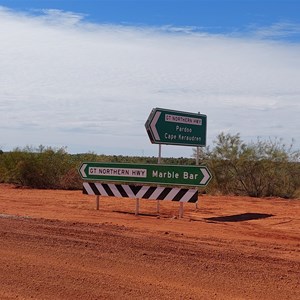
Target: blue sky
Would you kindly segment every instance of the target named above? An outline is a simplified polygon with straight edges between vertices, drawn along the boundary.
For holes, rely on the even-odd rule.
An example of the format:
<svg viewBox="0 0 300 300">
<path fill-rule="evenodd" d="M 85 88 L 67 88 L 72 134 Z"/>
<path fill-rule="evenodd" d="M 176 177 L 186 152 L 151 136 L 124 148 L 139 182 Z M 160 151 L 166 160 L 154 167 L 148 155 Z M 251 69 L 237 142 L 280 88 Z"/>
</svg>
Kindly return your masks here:
<svg viewBox="0 0 300 300">
<path fill-rule="evenodd" d="M 63 0 L 1 0 L 0 4 L 13 9 L 27 11 L 33 13 L 37 9 L 57 9 L 65 11 L 71 11 L 76 13 L 85 15 L 85 19 L 91 22 L 117 24 L 124 24 L 136 26 L 161 26 L 165 25 L 194 27 L 200 29 L 213 33 L 248 32 L 256 28 L 270 26 L 275 23 L 299 23 L 300 0 L 288 0 L 284 1 L 278 0 L 71 0 L 67 1 Z M 299 32 L 291 36 L 289 40 L 299 39 Z"/>
<path fill-rule="evenodd" d="M 243 140 L 251 142 L 258 138 L 284 138 L 287 143 L 294 137 L 296 148 L 300 147 L 299 121 L 300 105 L 300 1 L 251 1 L 151 0 L 98 0 L 6 1 L 0 0 L 0 148 L 6 150 L 28 145 L 37 146 L 41 144 L 54 147 L 66 146 L 68 151 L 74 153 L 92 151 L 98 153 L 132 155 L 157 155 L 157 146 L 149 142 L 144 125 L 152 108 L 159 107 L 192 112 L 200 112 L 208 115 L 208 144 L 221 132 L 240 133 Z M 191 147 L 163 146 L 163 156 L 192 156 Z"/>
</svg>

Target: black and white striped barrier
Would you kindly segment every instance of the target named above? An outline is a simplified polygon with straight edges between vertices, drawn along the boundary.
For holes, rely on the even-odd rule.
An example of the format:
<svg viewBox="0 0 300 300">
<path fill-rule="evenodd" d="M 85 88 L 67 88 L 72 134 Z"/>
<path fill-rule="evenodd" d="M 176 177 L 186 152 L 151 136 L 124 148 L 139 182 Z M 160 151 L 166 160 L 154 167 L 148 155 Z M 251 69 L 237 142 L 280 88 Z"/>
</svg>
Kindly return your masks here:
<svg viewBox="0 0 300 300">
<path fill-rule="evenodd" d="M 116 184 L 109 184 L 97 183 L 83 182 L 83 194 L 94 195 L 135 198 L 154 200 L 166 200 L 182 202 L 190 202 L 195 203 L 198 199 L 198 193 L 197 189 L 177 188 L 162 187 L 146 186 L 126 185 Z"/>
<path fill-rule="evenodd" d="M 103 196 L 122 197 L 132 198 L 137 200 L 136 205 L 136 215 L 138 214 L 139 206 L 139 199 L 158 200 L 164 200 L 175 201 L 180 202 L 180 217 L 184 216 L 183 215 L 183 203 L 190 202 L 188 203 L 193 203 L 197 202 L 198 198 L 198 189 L 177 188 L 165 187 L 143 186 L 133 185 L 111 184 L 84 182 L 83 185 L 83 193 L 90 195 L 97 195 L 97 209 L 99 209 L 99 196 Z"/>
</svg>

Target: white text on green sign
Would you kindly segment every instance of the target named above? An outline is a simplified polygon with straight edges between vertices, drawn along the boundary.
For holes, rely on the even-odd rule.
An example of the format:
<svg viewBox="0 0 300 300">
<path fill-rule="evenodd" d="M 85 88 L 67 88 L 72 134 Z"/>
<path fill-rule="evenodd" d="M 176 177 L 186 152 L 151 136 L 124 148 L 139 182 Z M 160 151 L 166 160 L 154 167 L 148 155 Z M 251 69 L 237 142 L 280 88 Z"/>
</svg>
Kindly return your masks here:
<svg viewBox="0 0 300 300">
<path fill-rule="evenodd" d="M 159 165 L 147 164 L 143 165 L 139 164 L 125 164 L 109 163 L 87 162 L 82 164 L 79 170 L 81 177 L 85 180 L 96 180 L 118 182 L 154 183 L 159 184 L 178 185 L 201 186 L 206 186 L 212 176 L 206 166 L 188 166 L 166 165 Z"/>
<path fill-rule="evenodd" d="M 152 143 L 165 144 L 169 144 L 191 146 L 206 146 L 206 140 L 207 116 L 199 114 L 178 111 L 168 110 L 160 108 L 155 108 L 151 112 L 145 125 L 147 132 Z"/>
</svg>

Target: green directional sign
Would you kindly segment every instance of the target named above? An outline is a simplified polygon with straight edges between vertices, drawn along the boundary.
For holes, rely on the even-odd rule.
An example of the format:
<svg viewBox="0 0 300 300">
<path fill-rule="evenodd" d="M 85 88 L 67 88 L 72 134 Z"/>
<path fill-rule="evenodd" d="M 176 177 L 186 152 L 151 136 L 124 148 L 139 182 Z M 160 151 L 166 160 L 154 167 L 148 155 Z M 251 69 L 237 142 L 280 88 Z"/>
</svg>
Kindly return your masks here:
<svg viewBox="0 0 300 300">
<path fill-rule="evenodd" d="M 129 164 L 89 162 L 83 162 L 79 169 L 79 173 L 84 180 L 110 181 L 113 182 L 129 182 L 140 183 L 159 184 L 176 185 L 183 186 L 181 185 L 196 186 L 206 186 L 212 177 L 207 167 L 203 166 L 189 166 L 167 165 L 143 164 Z"/>
<path fill-rule="evenodd" d="M 158 144 L 185 145 L 183 146 L 206 146 L 207 118 L 207 116 L 202 114 L 192 113 L 170 110 L 159 108 L 154 108 L 150 114 L 145 124 L 146 129 L 151 142 Z"/>
</svg>

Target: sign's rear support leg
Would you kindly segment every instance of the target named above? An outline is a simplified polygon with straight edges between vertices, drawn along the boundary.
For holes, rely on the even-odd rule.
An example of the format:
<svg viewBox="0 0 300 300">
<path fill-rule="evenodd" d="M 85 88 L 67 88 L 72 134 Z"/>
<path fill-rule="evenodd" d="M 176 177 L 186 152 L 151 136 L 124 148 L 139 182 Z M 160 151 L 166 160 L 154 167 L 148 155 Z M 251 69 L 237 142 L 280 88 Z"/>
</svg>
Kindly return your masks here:
<svg viewBox="0 0 300 300">
<path fill-rule="evenodd" d="M 100 196 L 98 194 L 96 197 L 96 210 L 99 210 L 99 200 Z"/>
<path fill-rule="evenodd" d="M 139 198 L 136 198 L 136 202 L 135 215 L 137 216 L 139 213 Z"/>
<path fill-rule="evenodd" d="M 180 202 L 179 213 L 179 218 L 183 218 L 184 209 L 183 206 L 183 202 Z"/>
</svg>

